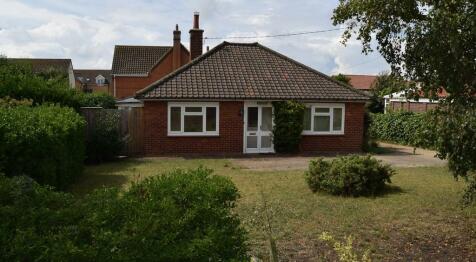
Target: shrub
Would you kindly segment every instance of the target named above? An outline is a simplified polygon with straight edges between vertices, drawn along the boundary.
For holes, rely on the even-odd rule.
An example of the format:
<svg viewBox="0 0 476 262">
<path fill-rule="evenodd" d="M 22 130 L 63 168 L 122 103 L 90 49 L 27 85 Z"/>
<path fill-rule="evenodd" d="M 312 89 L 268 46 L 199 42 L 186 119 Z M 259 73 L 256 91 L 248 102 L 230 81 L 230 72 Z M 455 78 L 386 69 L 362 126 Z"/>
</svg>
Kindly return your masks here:
<svg viewBox="0 0 476 262">
<path fill-rule="evenodd" d="M 82 93 L 79 97 L 79 103 L 81 107 L 96 107 L 111 108 L 115 108 L 115 98 L 110 95 L 103 93 Z"/>
<path fill-rule="evenodd" d="M 430 148 L 435 148 L 436 144 L 434 126 L 434 113 L 430 111 L 426 113 L 416 113 L 410 112 L 399 111 L 395 112 L 388 112 L 384 114 L 371 114 L 371 122 L 369 131 L 372 138 L 395 143 L 417 147 Z"/>
<path fill-rule="evenodd" d="M 295 101 L 278 101 L 274 102 L 273 101 L 274 113 L 273 141 L 276 152 L 283 153 L 290 153 L 295 152 L 299 149 L 299 145 L 301 140 L 301 135 L 303 130 L 304 114 L 304 110 L 305 108 L 303 104 Z"/>
<path fill-rule="evenodd" d="M 10 63 L 4 59 L 0 59 L 0 97 L 10 97 L 18 100 L 27 99 L 31 99 L 33 104 L 37 105 L 47 103 L 53 103 L 74 108 L 77 110 L 82 106 L 98 106 L 106 108 L 113 108 L 115 105 L 114 97 L 106 94 L 85 94 L 76 89 L 69 87 L 68 78 L 59 73 L 51 71 L 40 74 L 36 74 L 32 71 L 31 66 L 24 64 Z"/>
<path fill-rule="evenodd" d="M 115 157 L 120 153 L 124 146 L 124 142 L 121 137 L 119 126 L 120 122 L 120 116 L 118 111 L 101 110 L 96 113 L 96 119 L 92 127 L 86 140 L 87 156 L 88 161 L 93 162 L 99 162 L 113 159 Z"/>
<path fill-rule="evenodd" d="M 4 172 L 8 176 L 28 175 L 40 183 L 54 186 L 59 188 L 63 188 L 72 182 L 75 178 L 81 174 L 84 160 L 84 131 L 85 123 L 82 117 L 72 109 L 56 106 L 45 106 L 36 107 L 20 106 L 8 108 L 0 106 L 0 172 Z"/>
<path fill-rule="evenodd" d="M 55 192 L 22 178 L 9 179 L 0 177 L 0 259 L 6 261 L 191 261 L 243 261 L 247 259 L 246 235 L 237 216 L 231 212 L 238 197 L 238 190 L 228 178 L 212 175 L 210 170 L 201 168 L 194 170 L 180 170 L 150 178 L 135 184 L 128 190 L 124 192 L 111 188 L 102 189 L 84 197 L 75 198 L 71 194 Z"/>
<path fill-rule="evenodd" d="M 381 162 L 370 156 L 366 156 L 350 155 L 351 156 L 339 157 L 330 161 L 326 161 L 322 158 L 310 161 L 309 169 L 305 174 L 308 185 L 313 192 L 321 191 L 336 195 L 354 196 L 369 195 L 374 195 L 384 189 L 386 183 L 391 183 L 391 177 L 395 171 L 388 165 L 381 164 Z"/>
</svg>

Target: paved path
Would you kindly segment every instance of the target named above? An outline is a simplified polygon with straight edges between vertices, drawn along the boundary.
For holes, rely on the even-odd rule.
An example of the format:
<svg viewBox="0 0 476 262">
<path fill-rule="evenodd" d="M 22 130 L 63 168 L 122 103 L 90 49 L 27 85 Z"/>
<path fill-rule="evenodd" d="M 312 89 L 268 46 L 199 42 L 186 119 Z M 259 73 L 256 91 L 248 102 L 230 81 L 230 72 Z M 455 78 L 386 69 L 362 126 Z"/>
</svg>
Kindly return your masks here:
<svg viewBox="0 0 476 262">
<path fill-rule="evenodd" d="M 376 158 L 397 167 L 408 167 L 431 166 L 442 166 L 446 165 L 446 161 L 433 157 L 436 153 L 430 150 L 419 149 L 419 147 L 413 155 L 413 148 L 405 146 L 383 143 L 379 143 L 379 147 L 381 147 L 385 153 L 375 155 Z M 230 160 L 236 165 L 246 169 L 261 171 L 272 170 L 302 170 L 307 169 L 309 161 L 316 157 L 308 156 L 289 156 L 260 155 L 255 157 L 243 158 L 235 158 Z M 333 157 L 325 157 L 330 159 Z"/>
</svg>

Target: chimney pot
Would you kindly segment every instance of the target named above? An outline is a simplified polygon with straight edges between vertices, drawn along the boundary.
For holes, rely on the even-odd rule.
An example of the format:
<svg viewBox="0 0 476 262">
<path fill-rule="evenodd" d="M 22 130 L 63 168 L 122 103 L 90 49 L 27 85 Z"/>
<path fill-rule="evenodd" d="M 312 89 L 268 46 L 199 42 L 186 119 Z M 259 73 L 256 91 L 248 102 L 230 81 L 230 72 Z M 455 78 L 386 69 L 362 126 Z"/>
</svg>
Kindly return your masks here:
<svg viewBox="0 0 476 262">
<path fill-rule="evenodd" d="M 194 16 L 193 29 L 199 29 L 199 12 L 194 12 Z"/>
</svg>

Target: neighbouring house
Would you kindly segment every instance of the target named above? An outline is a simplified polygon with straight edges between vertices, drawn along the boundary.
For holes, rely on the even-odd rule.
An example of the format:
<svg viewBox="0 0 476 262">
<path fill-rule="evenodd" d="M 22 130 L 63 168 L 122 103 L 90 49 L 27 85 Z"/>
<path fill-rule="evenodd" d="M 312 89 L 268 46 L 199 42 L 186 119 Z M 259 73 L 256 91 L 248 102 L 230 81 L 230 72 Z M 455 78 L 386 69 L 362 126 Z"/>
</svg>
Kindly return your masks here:
<svg viewBox="0 0 476 262">
<path fill-rule="evenodd" d="M 75 88 L 75 81 L 73 69 L 73 65 L 71 59 L 58 59 L 36 58 L 6 58 L 10 62 L 21 64 L 28 66 L 31 66 L 33 72 L 40 74 L 59 73 L 63 74 L 68 80 L 70 87 Z"/>
<path fill-rule="evenodd" d="M 189 31 L 190 37 L 190 51 L 185 48 L 181 43 L 181 33 L 177 25 L 173 33 L 173 46 L 143 46 L 115 45 L 112 67 L 113 95 L 119 100 L 117 104 L 122 106 L 133 105 L 137 105 L 138 101 L 132 98 L 138 90 L 142 89 L 172 72 L 202 54 L 203 38 L 203 30 L 199 28 L 199 13 L 194 13 L 193 28 Z"/>
<path fill-rule="evenodd" d="M 348 79 L 349 77 L 349 82 L 351 86 L 357 89 L 365 92 L 370 93 L 371 89 L 377 78 L 377 76 L 375 75 L 355 75 L 347 74 L 349 75 L 345 75 Z"/>
<path fill-rule="evenodd" d="M 390 111 L 398 111 L 421 112 L 425 112 L 436 108 L 441 100 L 448 96 L 447 92 L 442 88 L 440 88 L 436 97 L 432 99 L 427 97 L 421 91 L 419 100 L 407 98 L 407 93 L 404 91 L 393 93 L 389 95 L 384 96 L 384 100 L 385 112 Z"/>
<path fill-rule="evenodd" d="M 272 133 L 273 125 L 273 101 L 294 100 L 304 102 L 306 106 L 303 135 L 300 145 L 301 153 L 325 152 L 344 153 L 361 151 L 364 132 L 364 104 L 370 98 L 361 91 L 346 86 L 315 70 L 257 43 L 234 43 L 224 42 L 156 82 L 137 92 L 135 98 L 143 102 L 144 144 L 145 155 L 201 154 L 220 155 L 274 152 Z"/>
<path fill-rule="evenodd" d="M 100 92 L 110 94 L 112 94 L 111 75 L 111 70 L 89 69 L 75 69 L 74 72 L 76 83 L 76 88 L 82 91 L 87 93 L 96 92 Z"/>
</svg>

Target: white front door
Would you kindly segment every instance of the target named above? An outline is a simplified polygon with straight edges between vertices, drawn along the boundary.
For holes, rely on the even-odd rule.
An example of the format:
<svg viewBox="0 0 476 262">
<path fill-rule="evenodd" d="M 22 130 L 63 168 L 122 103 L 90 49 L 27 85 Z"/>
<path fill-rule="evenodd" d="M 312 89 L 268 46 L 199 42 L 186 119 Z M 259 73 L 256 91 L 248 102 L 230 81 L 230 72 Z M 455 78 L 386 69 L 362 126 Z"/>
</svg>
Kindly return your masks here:
<svg viewBox="0 0 476 262">
<path fill-rule="evenodd" d="M 252 102 L 245 102 L 244 119 L 244 153 L 274 153 L 274 149 L 272 135 L 273 122 L 272 115 L 272 105 L 268 103 Z"/>
</svg>

